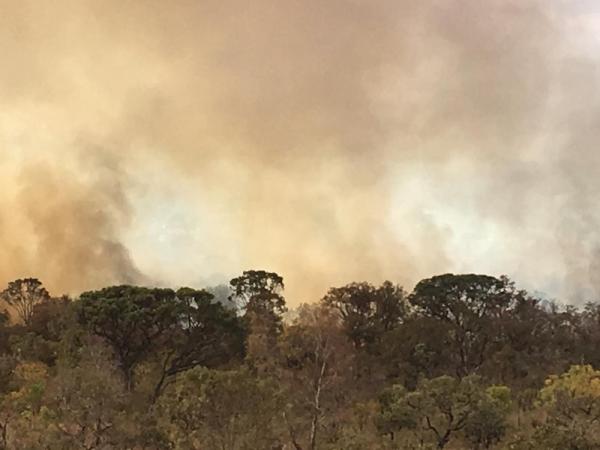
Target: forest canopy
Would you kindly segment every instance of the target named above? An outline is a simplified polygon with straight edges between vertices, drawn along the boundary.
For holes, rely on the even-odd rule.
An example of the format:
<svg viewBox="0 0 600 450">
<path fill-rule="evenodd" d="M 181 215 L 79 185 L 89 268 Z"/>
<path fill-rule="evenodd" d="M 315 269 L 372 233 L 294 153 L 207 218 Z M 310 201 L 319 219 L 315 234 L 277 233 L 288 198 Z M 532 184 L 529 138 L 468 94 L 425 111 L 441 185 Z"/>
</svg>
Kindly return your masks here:
<svg viewBox="0 0 600 450">
<path fill-rule="evenodd" d="M 286 306 L 283 276 L 263 270 L 250 270 L 231 280 L 229 286 L 177 289 L 122 285 L 81 293 L 77 298 L 51 296 L 38 278 L 15 279 L 0 293 L 4 307 L 0 322 L 0 449 L 195 450 L 280 449 L 308 450 L 359 449 L 600 449 L 600 304 L 590 302 L 581 308 L 546 301 L 518 288 L 509 278 L 472 274 L 443 274 L 420 281 L 411 292 L 388 280 L 379 285 L 361 281 L 329 289 L 320 301 L 291 309 Z"/>
</svg>

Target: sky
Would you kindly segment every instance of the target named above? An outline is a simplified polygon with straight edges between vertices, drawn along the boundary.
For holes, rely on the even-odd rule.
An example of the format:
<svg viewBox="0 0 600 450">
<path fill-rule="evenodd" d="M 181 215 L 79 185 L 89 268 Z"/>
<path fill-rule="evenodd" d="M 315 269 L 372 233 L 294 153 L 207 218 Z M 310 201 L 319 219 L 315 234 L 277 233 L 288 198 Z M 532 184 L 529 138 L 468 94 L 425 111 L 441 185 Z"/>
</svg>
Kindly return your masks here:
<svg viewBox="0 0 600 450">
<path fill-rule="evenodd" d="M 420 279 L 444 272 L 471 272 L 510 276 L 519 286 L 575 305 L 600 296 L 600 4 L 590 0 L 303 0 L 118 0 L 57 0 L 52 2 L 0 0 L 0 250 L 0 284 L 25 275 L 39 277 L 54 294 L 79 292 L 117 283 L 200 287 L 222 283 L 248 269 L 267 269 L 284 275 L 289 303 L 317 301 L 331 287 L 354 281 L 395 281 L 410 289 Z"/>
</svg>

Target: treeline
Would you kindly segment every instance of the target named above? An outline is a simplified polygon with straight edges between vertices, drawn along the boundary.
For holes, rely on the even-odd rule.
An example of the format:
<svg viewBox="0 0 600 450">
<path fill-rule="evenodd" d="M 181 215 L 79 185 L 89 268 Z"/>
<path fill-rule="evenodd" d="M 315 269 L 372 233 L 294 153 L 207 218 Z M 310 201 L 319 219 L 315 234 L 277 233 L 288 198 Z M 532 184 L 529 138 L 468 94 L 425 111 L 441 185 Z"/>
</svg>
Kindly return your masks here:
<svg viewBox="0 0 600 450">
<path fill-rule="evenodd" d="M 355 283 L 331 289 L 319 302 L 288 311 L 283 294 L 285 282 L 277 273 L 249 270 L 231 281 L 227 289 L 170 289 L 129 286 L 114 286 L 81 294 L 77 299 L 51 297 L 38 279 L 13 280 L 1 294 L 6 310 L 0 316 L 0 449 L 96 450 L 228 450 L 448 449 L 583 450 L 600 449 L 600 370 L 600 311 L 600 305 L 591 303 L 579 309 L 543 301 L 518 288 L 506 277 L 446 274 L 421 281 L 410 294 L 396 284 Z"/>
</svg>

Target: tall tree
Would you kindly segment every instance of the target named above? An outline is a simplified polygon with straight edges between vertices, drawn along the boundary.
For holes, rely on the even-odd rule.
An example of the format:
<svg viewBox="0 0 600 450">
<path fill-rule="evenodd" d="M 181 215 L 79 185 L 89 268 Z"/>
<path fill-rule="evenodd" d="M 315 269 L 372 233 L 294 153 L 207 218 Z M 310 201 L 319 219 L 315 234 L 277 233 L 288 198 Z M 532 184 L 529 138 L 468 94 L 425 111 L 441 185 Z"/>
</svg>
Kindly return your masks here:
<svg viewBox="0 0 600 450">
<path fill-rule="evenodd" d="M 240 319 L 234 311 L 219 302 L 214 302 L 212 294 L 204 290 L 197 290 L 189 288 L 181 288 L 177 291 L 174 299 L 178 306 L 176 310 L 177 318 L 176 322 L 171 330 L 165 334 L 163 344 L 160 350 L 160 376 L 154 390 L 155 401 L 164 389 L 165 384 L 172 380 L 177 374 L 197 366 L 215 367 L 243 355 L 244 330 Z"/>
<path fill-rule="evenodd" d="M 516 297 L 522 295 L 506 277 L 499 278 L 483 275 L 468 274 L 464 275 L 445 274 L 426 279 L 418 283 L 409 299 L 419 315 L 437 321 L 446 331 L 445 341 L 451 345 L 445 347 L 444 351 L 450 352 L 456 376 L 465 376 L 478 370 L 489 356 L 492 349 L 497 347 L 499 339 L 497 326 L 513 305 Z"/>
<path fill-rule="evenodd" d="M 322 303 L 338 311 L 347 334 L 357 347 L 362 347 L 372 344 L 386 332 L 399 325 L 406 316 L 408 311 L 405 293 L 401 287 L 386 280 L 381 286 L 377 287 L 365 282 L 359 283 L 351 283 L 342 287 L 330 289 L 326 296 L 322 299 Z"/>
<path fill-rule="evenodd" d="M 37 278 L 25 278 L 9 282 L 8 286 L 0 295 L 3 300 L 14 309 L 16 313 L 25 325 L 29 325 L 34 311 L 35 306 L 45 301 L 49 300 L 50 296 L 48 292 Z"/>
<path fill-rule="evenodd" d="M 82 294 L 78 303 L 78 313 L 80 322 L 93 333 L 105 339 L 112 348 L 116 356 L 128 390 L 132 390 L 134 386 L 134 372 L 136 368 L 143 359 L 162 345 L 162 338 L 178 324 L 180 307 L 176 300 L 175 291 L 168 289 L 148 288 L 124 285 L 105 288 L 101 290 L 88 292 Z"/>
<path fill-rule="evenodd" d="M 230 298 L 238 305 L 240 310 L 244 312 L 244 318 L 249 329 L 247 341 L 247 358 L 257 368 L 266 367 L 272 364 L 274 360 L 274 351 L 277 346 L 277 339 L 283 330 L 282 315 L 287 309 L 282 292 L 284 288 L 283 278 L 276 273 L 264 271 L 244 271 L 242 276 L 232 279 L 230 283 L 232 293 Z"/>
<path fill-rule="evenodd" d="M 282 315 L 286 310 L 285 300 L 282 294 L 284 287 L 283 278 L 276 273 L 262 270 L 251 270 L 249 271 L 244 271 L 242 275 L 231 280 L 230 282 L 231 292 L 230 299 L 238 305 L 238 308 L 247 313 L 252 312 L 261 314 L 268 313 L 275 315 Z"/>
<path fill-rule="evenodd" d="M 305 448 L 312 450 L 318 448 L 318 438 L 325 421 L 330 423 L 338 421 L 333 413 L 336 394 L 345 389 L 343 383 L 347 378 L 354 352 L 352 345 L 339 327 L 339 322 L 331 309 L 321 306 L 303 305 L 300 309 L 298 319 L 285 330 L 280 343 L 282 362 L 282 370 L 279 379 L 283 380 L 287 388 L 288 407 L 284 413 L 284 417 L 293 444 L 297 450 Z"/>
</svg>

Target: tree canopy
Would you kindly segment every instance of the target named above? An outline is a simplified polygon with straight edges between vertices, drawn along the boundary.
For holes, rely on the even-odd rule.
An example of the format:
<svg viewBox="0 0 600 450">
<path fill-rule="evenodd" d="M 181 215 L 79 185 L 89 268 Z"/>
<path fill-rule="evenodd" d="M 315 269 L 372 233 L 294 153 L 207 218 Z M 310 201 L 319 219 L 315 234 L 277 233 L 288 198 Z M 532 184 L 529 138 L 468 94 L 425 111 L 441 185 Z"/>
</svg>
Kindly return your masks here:
<svg viewBox="0 0 600 450">
<path fill-rule="evenodd" d="M 332 288 L 319 300 L 287 310 L 282 276 L 273 272 L 252 269 L 231 280 L 229 287 L 176 289 L 121 285 L 86 292 L 74 298 L 50 295 L 36 278 L 12 281 L 2 295 L 5 310 L 0 319 L 0 450 L 48 449 L 141 450 L 285 449 L 304 450 L 418 450 L 434 449 L 593 450 L 600 447 L 600 360 L 597 349 L 600 338 L 600 306 L 592 301 L 580 308 L 545 301 L 517 288 L 508 278 L 473 274 L 444 274 L 421 280 L 410 293 L 389 280 L 377 285 L 362 281 Z M 28 308 L 17 314 L 17 306 Z"/>
</svg>

